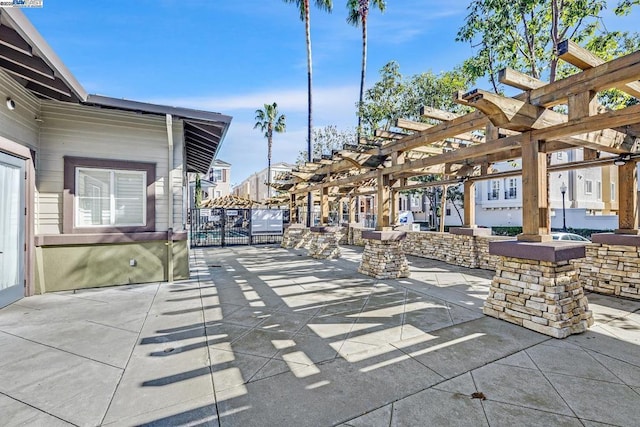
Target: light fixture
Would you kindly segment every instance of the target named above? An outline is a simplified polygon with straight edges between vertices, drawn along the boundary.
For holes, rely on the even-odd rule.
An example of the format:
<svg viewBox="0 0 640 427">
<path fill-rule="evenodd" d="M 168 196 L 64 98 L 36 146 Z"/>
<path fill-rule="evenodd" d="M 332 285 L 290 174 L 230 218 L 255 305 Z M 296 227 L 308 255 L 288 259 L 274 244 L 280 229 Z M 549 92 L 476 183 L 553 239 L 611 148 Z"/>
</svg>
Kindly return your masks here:
<svg viewBox="0 0 640 427">
<path fill-rule="evenodd" d="M 624 155 L 620 155 L 617 159 L 614 160 L 614 165 L 618 166 L 622 166 L 626 164 L 627 162 L 631 160 L 631 155 L 629 154 L 622 154 Z"/>
<path fill-rule="evenodd" d="M 6 104 L 7 108 L 11 111 L 15 110 L 16 104 L 14 100 L 12 98 L 8 97 L 6 100 Z"/>
</svg>

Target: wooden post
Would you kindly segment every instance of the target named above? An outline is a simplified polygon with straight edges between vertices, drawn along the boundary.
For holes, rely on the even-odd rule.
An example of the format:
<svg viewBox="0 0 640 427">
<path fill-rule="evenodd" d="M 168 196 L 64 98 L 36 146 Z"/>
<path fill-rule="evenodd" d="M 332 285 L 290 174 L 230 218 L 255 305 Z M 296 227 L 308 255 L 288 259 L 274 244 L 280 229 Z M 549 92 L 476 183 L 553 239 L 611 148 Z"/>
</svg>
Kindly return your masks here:
<svg viewBox="0 0 640 427">
<path fill-rule="evenodd" d="M 357 200 L 358 200 L 357 196 L 351 196 L 349 199 L 349 223 L 352 224 L 356 222 L 356 218 Z"/>
<path fill-rule="evenodd" d="M 615 232 L 617 234 L 640 234 L 638 228 L 639 224 L 638 215 L 638 199 L 637 192 L 638 188 L 637 179 L 637 167 L 635 161 L 630 161 L 625 164 L 618 167 L 618 179 L 619 227 Z"/>
<path fill-rule="evenodd" d="M 376 230 L 381 231 L 389 228 L 390 224 L 390 201 L 389 175 L 383 175 L 382 170 L 378 170 L 377 179 L 377 213 Z"/>
<path fill-rule="evenodd" d="M 608 165 L 601 167 L 602 185 L 602 199 L 604 206 L 602 212 L 603 215 L 610 215 L 613 209 L 613 199 L 614 195 L 611 191 L 612 173 L 612 166 Z"/>
<path fill-rule="evenodd" d="M 463 227 L 468 228 L 476 228 L 475 219 L 475 182 L 468 180 L 464 182 L 464 222 Z"/>
<path fill-rule="evenodd" d="M 546 154 L 540 151 L 540 145 L 538 140 L 532 140 L 530 136 L 528 140 L 523 141 L 522 146 L 522 174 L 523 196 L 523 233 L 517 236 L 517 239 L 521 241 L 538 242 L 549 241 L 551 240 L 549 223 L 547 161 Z"/>
<path fill-rule="evenodd" d="M 322 188 L 321 195 L 321 225 L 327 225 L 329 221 L 329 188 L 330 187 L 326 186 Z"/>
<path fill-rule="evenodd" d="M 294 193 L 290 193 L 290 202 L 289 206 L 290 212 L 290 224 L 294 224 L 298 222 L 297 208 L 296 203 L 296 194 Z"/>
<path fill-rule="evenodd" d="M 445 228 L 446 204 L 447 198 L 446 198 L 448 186 L 443 184 L 442 189 L 442 193 L 440 211 L 440 219 L 439 230 L 440 232 L 444 232 Z"/>
</svg>

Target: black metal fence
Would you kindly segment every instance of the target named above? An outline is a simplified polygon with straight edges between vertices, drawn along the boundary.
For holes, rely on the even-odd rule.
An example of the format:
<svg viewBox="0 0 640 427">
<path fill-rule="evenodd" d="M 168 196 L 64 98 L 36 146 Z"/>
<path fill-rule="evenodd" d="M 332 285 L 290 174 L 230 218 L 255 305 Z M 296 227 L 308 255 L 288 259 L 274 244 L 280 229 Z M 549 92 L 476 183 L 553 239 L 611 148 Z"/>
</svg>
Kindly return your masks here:
<svg viewBox="0 0 640 427">
<path fill-rule="evenodd" d="M 220 246 L 221 247 L 243 245 L 251 245 L 281 243 L 283 228 L 272 227 L 265 231 L 256 232 L 252 227 L 252 209 L 201 208 L 189 210 L 190 240 L 190 247 Z M 284 224 L 289 222 L 289 210 L 281 210 Z"/>
</svg>

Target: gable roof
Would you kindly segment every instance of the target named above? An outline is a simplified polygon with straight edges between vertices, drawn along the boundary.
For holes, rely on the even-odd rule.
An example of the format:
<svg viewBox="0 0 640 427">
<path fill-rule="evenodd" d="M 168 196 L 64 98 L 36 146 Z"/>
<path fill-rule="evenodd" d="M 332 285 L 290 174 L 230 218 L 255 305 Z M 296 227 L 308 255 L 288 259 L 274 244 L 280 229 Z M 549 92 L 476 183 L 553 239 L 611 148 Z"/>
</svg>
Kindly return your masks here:
<svg viewBox="0 0 640 427">
<path fill-rule="evenodd" d="M 20 84 L 40 98 L 76 103 L 94 107 L 115 109 L 157 115 L 169 115 L 184 120 L 184 138 L 186 149 L 186 161 L 187 171 L 206 173 L 216 156 L 233 117 L 218 113 L 178 107 L 174 107 L 88 94 L 70 71 L 22 12 L 16 8 L 1 8 L 0 13 L 0 68 L 9 74 Z"/>
</svg>

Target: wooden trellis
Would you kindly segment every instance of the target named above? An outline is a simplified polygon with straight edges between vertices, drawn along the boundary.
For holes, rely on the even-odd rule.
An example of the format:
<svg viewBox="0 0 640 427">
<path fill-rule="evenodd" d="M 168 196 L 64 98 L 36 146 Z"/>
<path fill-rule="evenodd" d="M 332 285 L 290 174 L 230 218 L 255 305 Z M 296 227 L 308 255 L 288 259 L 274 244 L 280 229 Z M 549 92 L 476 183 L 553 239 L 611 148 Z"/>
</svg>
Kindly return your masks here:
<svg viewBox="0 0 640 427">
<path fill-rule="evenodd" d="M 579 73 L 551 83 L 546 83 L 511 69 L 502 70 L 498 76 L 501 83 L 523 90 L 519 95 L 507 97 L 476 89 L 466 93 L 455 94 L 455 101 L 475 109 L 472 113 L 460 115 L 425 107 L 421 111 L 422 116 L 440 122 L 435 125 L 399 119 L 395 125 L 401 132 L 377 131 L 374 140 L 344 147 L 292 171 L 289 192 L 294 206 L 305 193 L 313 192 L 319 195 L 323 222 L 328 216 L 326 210 L 329 194 L 354 196 L 362 186 L 374 183 L 373 188 L 378 199 L 377 230 L 389 227 L 395 204 L 391 202 L 394 193 L 402 189 L 465 182 L 464 227 L 475 227 L 474 194 L 476 181 L 521 174 L 523 186 L 523 232 L 517 239 L 525 241 L 545 241 L 550 239 L 547 175 L 549 171 L 620 164 L 618 171 L 619 233 L 638 235 L 636 158 L 640 158 L 640 104 L 613 111 L 605 111 L 598 105 L 596 96 L 599 91 L 615 88 L 640 99 L 640 51 L 606 62 L 567 40 L 559 45 L 560 58 L 581 69 Z M 584 161 L 548 166 L 547 154 L 572 148 L 584 148 Z M 491 164 L 517 158 L 522 158 L 522 170 L 505 173 L 493 172 Z M 427 174 L 443 175 L 443 183 L 409 185 L 407 178 Z M 566 105 L 567 115 L 551 108 L 559 105 Z"/>
</svg>

